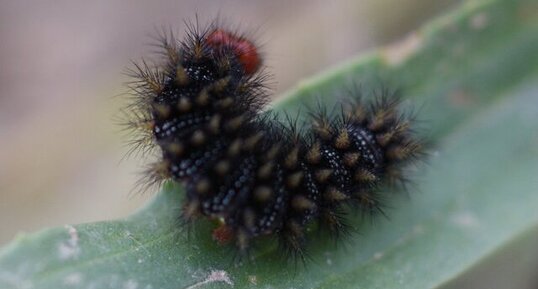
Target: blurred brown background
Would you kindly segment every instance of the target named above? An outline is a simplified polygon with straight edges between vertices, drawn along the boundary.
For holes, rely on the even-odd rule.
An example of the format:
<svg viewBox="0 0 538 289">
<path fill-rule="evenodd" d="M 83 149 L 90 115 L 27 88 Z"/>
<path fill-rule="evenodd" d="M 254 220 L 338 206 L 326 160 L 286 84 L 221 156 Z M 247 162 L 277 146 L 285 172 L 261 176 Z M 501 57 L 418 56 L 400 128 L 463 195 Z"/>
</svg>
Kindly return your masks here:
<svg viewBox="0 0 538 289">
<path fill-rule="evenodd" d="M 193 1 L 123 1 L 111 0 L 89 1 L 0 1 L 0 245 L 6 243 L 20 231 L 33 231 L 45 227 L 115 218 L 128 215 L 149 199 L 151 195 L 128 195 L 137 178 L 136 173 L 144 161 L 134 158 L 120 161 L 127 150 L 121 143 L 126 140 L 113 120 L 123 102 L 122 97 L 113 97 L 125 91 L 123 70 L 131 60 L 146 56 L 150 49 L 150 36 L 159 26 L 170 26 L 182 32 L 184 19 L 193 19 L 196 12 L 202 24 L 219 14 L 231 24 L 257 30 L 266 56 L 265 63 L 275 76 L 271 86 L 276 95 L 289 88 L 300 79 L 340 62 L 351 56 L 398 39 L 435 15 L 460 2 L 456 0 L 431 1 L 427 0 L 305 1 L 274 0 L 268 1 Z"/>
</svg>

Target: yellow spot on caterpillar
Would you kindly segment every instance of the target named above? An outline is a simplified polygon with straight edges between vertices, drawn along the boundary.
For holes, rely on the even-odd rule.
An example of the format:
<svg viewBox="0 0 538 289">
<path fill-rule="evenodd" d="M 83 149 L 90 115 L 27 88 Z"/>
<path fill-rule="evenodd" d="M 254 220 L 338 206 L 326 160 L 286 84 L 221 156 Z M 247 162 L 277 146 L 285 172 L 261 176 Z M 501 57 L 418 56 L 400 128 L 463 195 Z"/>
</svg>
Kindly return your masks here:
<svg viewBox="0 0 538 289">
<path fill-rule="evenodd" d="M 193 55 L 195 59 L 196 60 L 200 60 L 203 56 L 203 45 L 200 43 L 196 43 L 193 48 Z"/>
<path fill-rule="evenodd" d="M 319 142 L 315 142 L 307 153 L 306 158 L 309 164 L 318 164 L 321 158 L 321 150 L 320 148 L 321 146 Z"/>
<path fill-rule="evenodd" d="M 169 170 L 170 164 L 168 161 L 164 160 L 154 164 L 152 169 L 155 176 L 157 176 L 164 179 L 169 177 Z"/>
<path fill-rule="evenodd" d="M 207 89 L 202 89 L 198 96 L 196 98 L 196 103 L 201 106 L 204 106 L 208 104 L 209 102 L 209 95 Z"/>
<path fill-rule="evenodd" d="M 258 170 L 258 177 L 261 179 L 266 179 L 270 177 L 273 167 L 273 162 L 268 162 L 260 167 Z"/>
<path fill-rule="evenodd" d="M 228 149 L 228 154 L 231 156 L 236 156 L 241 151 L 242 141 L 241 139 L 235 139 L 230 145 Z"/>
<path fill-rule="evenodd" d="M 194 132 L 191 138 L 191 140 L 194 145 L 199 145 L 197 146 L 204 144 L 206 137 L 203 131 L 199 130 L 198 130 Z"/>
<path fill-rule="evenodd" d="M 199 194 L 203 195 L 207 193 L 209 191 L 210 187 L 210 181 L 207 179 L 205 178 L 197 182 L 196 187 L 196 192 Z"/>
<path fill-rule="evenodd" d="M 259 186 L 261 187 L 257 187 L 254 191 L 254 196 L 257 201 L 261 202 L 265 202 L 270 199 L 272 195 L 272 189 L 266 186 Z"/>
<path fill-rule="evenodd" d="M 219 102 L 219 103 L 222 108 L 227 108 L 231 106 L 234 102 L 233 98 L 231 97 L 227 97 L 223 99 Z"/>
<path fill-rule="evenodd" d="M 351 115 L 352 120 L 355 122 L 361 123 L 362 122 L 366 119 L 367 113 L 365 109 L 362 105 L 357 105 L 352 108 Z"/>
<path fill-rule="evenodd" d="M 222 92 L 228 85 L 231 79 L 231 76 L 227 76 L 218 80 L 213 84 L 212 85 L 212 90 L 216 92 Z"/>
<path fill-rule="evenodd" d="M 382 146 L 386 146 L 390 142 L 394 135 L 394 131 L 389 131 L 389 132 L 379 135 L 376 136 L 376 140 L 378 144 Z"/>
<path fill-rule="evenodd" d="M 162 119 L 168 118 L 170 116 L 171 110 L 169 106 L 161 104 L 155 104 L 154 103 L 153 108 L 158 117 Z"/>
<path fill-rule="evenodd" d="M 221 116 L 218 114 L 216 114 L 210 119 L 209 124 L 209 129 L 215 134 L 217 134 L 219 131 L 221 119 Z"/>
<path fill-rule="evenodd" d="M 363 182 L 375 182 L 377 179 L 377 177 L 371 172 L 363 168 L 359 168 L 355 173 L 354 177 L 356 181 Z"/>
<path fill-rule="evenodd" d="M 387 157 L 390 159 L 397 160 L 403 160 L 414 154 L 416 152 L 420 150 L 420 144 L 416 142 L 409 142 L 403 144 L 399 146 L 395 146 L 388 149 L 387 153 Z"/>
<path fill-rule="evenodd" d="M 344 149 L 348 148 L 349 144 L 350 144 L 348 131 L 344 128 L 345 129 L 341 129 L 335 141 L 335 147 L 339 149 Z"/>
<path fill-rule="evenodd" d="M 343 157 L 344 164 L 348 167 L 353 167 L 357 164 L 360 157 L 360 154 L 358 153 L 345 153 Z"/>
<path fill-rule="evenodd" d="M 319 120 L 314 120 L 314 122 L 313 129 L 318 136 L 322 139 L 324 140 L 328 140 L 331 138 L 332 134 L 332 130 L 327 120 L 323 119 L 317 119 Z"/>
<path fill-rule="evenodd" d="M 368 128 L 372 131 L 377 131 L 381 129 L 390 121 L 395 118 L 394 111 L 391 107 L 386 109 L 381 109 L 375 113 L 375 114 L 370 121 Z"/>
<path fill-rule="evenodd" d="M 223 161 L 219 161 L 215 166 L 215 171 L 219 174 L 223 176 L 229 171 L 230 167 L 230 162 L 225 160 L 221 160 Z"/>
<path fill-rule="evenodd" d="M 313 209 L 316 207 L 315 203 L 310 200 L 304 196 L 300 195 L 295 195 L 297 196 L 294 196 L 291 202 L 291 206 L 295 209 L 299 211 L 301 211 Z"/>
<path fill-rule="evenodd" d="M 262 138 L 264 134 L 263 132 L 259 132 L 256 134 L 246 139 L 244 143 L 245 149 L 249 150 L 254 148 Z"/>
<path fill-rule="evenodd" d="M 290 175 L 287 179 L 287 184 L 290 188 L 294 188 L 298 187 L 302 180 L 304 174 L 301 170 Z"/>
<path fill-rule="evenodd" d="M 191 102 L 188 98 L 184 97 L 181 97 L 178 102 L 178 104 L 177 106 L 179 111 L 182 112 L 186 112 L 190 111 L 192 107 L 192 103 Z"/>
<path fill-rule="evenodd" d="M 176 156 L 180 156 L 184 151 L 184 147 L 183 144 L 176 142 L 172 142 L 174 143 L 169 143 L 166 147 L 166 151 Z"/>
<path fill-rule="evenodd" d="M 137 126 L 144 130 L 148 131 L 152 131 L 153 130 L 155 126 L 155 122 L 153 120 L 150 120 L 146 121 L 141 121 L 141 122 L 137 124 Z"/>
<path fill-rule="evenodd" d="M 317 171 L 316 170 L 315 176 L 317 181 L 321 183 L 325 183 L 333 173 L 333 170 L 329 169 L 322 169 Z"/>
<path fill-rule="evenodd" d="M 273 159 L 277 156 L 280 151 L 281 144 L 276 144 L 272 146 L 267 153 L 266 159 L 267 158 L 269 160 Z"/>
<path fill-rule="evenodd" d="M 296 147 L 291 150 L 291 151 L 286 157 L 284 161 L 284 163 L 285 167 L 290 169 L 295 167 L 297 165 L 298 159 L 298 155 L 299 149 Z"/>
<path fill-rule="evenodd" d="M 345 200 L 346 200 L 350 197 L 348 196 L 339 190 L 333 187 L 329 187 L 325 192 L 324 195 L 325 199 L 326 199 L 333 202 L 339 202 Z"/>
<path fill-rule="evenodd" d="M 176 79 L 175 77 L 176 82 L 178 85 L 183 86 L 187 85 L 189 82 L 189 77 L 183 66 L 179 65 L 178 64 L 176 71 Z"/>
<path fill-rule="evenodd" d="M 234 131 L 238 129 L 239 129 L 244 120 L 244 115 L 241 115 L 234 118 L 229 121 L 228 120 L 227 127 L 228 129 Z"/>
</svg>

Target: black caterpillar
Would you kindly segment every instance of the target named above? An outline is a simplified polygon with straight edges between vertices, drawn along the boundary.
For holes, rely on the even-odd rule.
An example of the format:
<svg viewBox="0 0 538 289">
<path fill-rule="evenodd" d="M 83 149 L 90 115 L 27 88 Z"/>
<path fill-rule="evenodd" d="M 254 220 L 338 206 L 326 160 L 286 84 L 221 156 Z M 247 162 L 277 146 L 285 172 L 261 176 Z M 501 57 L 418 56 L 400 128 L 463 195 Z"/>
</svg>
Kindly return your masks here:
<svg viewBox="0 0 538 289">
<path fill-rule="evenodd" d="M 380 185 L 396 185 L 405 181 L 403 168 L 423 152 L 423 143 L 412 130 L 413 117 L 398 111 L 399 98 L 385 91 L 370 104 L 364 105 L 358 97 L 352 97 L 339 117 L 329 117 L 321 111 L 312 114 L 311 123 L 302 133 L 293 125 L 285 125 L 261 110 L 267 98 L 263 84 L 264 74 L 260 72 L 261 62 L 256 46 L 242 35 L 224 30 L 213 24 L 204 29 L 194 26 L 190 27 L 184 40 L 179 42 L 170 36 L 160 39 L 164 61 L 153 68 L 143 62 L 132 71 L 136 80 L 131 84 L 135 101 L 130 107 L 132 117 L 129 122 L 130 126 L 143 132 L 136 146 L 157 144 L 161 152 L 161 160 L 152 166 L 150 176 L 156 182 L 167 179 L 185 182 L 187 194 L 182 213 L 182 219 L 188 222 L 202 216 L 217 220 L 222 224 L 212 233 L 219 242 L 233 241 L 240 252 L 247 252 L 256 236 L 271 235 L 278 237 L 280 245 L 291 254 L 303 257 L 306 240 L 305 227 L 314 222 L 335 237 L 348 230 L 344 209 L 350 206 L 354 212 L 370 214 L 381 211 L 383 206 Z"/>
</svg>

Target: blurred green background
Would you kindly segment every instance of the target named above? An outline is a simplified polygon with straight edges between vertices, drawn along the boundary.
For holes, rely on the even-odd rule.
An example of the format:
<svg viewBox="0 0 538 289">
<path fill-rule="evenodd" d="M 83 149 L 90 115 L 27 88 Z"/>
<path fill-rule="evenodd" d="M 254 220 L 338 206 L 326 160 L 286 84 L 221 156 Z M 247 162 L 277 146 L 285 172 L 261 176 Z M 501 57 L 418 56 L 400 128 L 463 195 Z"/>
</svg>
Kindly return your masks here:
<svg viewBox="0 0 538 289">
<path fill-rule="evenodd" d="M 125 100 L 119 95 L 127 90 L 123 84 L 128 79 L 121 73 L 131 60 L 151 54 L 151 36 L 158 27 L 169 26 L 181 33 L 184 19 L 193 19 L 196 11 L 202 24 L 219 15 L 231 24 L 255 31 L 265 56 L 265 64 L 274 76 L 269 84 L 276 96 L 301 79 L 375 47 L 398 40 L 431 18 L 451 8 L 460 2 L 455 0 L 327 1 L 291 1 L 283 0 L 261 1 L 172 1 L 168 0 L 150 1 L 61 1 L 0 1 L 0 245 L 5 244 L 20 231 L 30 232 L 45 227 L 118 218 L 129 214 L 149 199 L 150 195 L 130 195 L 144 160 L 134 157 L 121 161 L 127 149 L 123 144 L 124 138 L 114 119 Z"/>
</svg>

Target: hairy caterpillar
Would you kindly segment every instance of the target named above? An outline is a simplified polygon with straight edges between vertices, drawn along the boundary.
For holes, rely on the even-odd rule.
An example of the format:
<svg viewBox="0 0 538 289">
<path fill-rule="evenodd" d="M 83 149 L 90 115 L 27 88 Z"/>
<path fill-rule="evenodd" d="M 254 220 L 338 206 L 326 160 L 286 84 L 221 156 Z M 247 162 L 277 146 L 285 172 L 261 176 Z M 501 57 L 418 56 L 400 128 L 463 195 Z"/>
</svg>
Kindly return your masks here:
<svg viewBox="0 0 538 289">
<path fill-rule="evenodd" d="M 321 111 L 312 113 L 309 124 L 302 133 L 293 125 L 285 125 L 262 110 L 267 98 L 263 85 L 262 60 L 255 45 L 241 34 L 224 30 L 215 24 L 203 29 L 192 25 L 181 42 L 169 36 L 161 38 L 162 62 L 152 69 L 144 62 L 133 70 L 135 81 L 131 84 L 135 100 L 129 108 L 132 116 L 128 124 L 140 132 L 137 147 L 147 145 L 160 149 L 160 160 L 151 166 L 150 177 L 156 182 L 169 178 L 186 184 L 186 197 L 181 216 L 186 223 L 203 216 L 220 221 L 220 226 L 212 234 L 221 243 L 232 241 L 242 254 L 249 249 L 254 239 L 266 235 L 277 236 L 281 247 L 292 255 L 303 257 L 307 236 L 304 229 L 313 222 L 333 236 L 339 236 L 348 229 L 343 209 L 349 208 L 353 214 L 371 214 L 381 211 L 383 206 L 381 185 L 394 185 L 404 182 L 404 166 L 423 153 L 423 141 L 413 132 L 413 118 L 399 111 L 400 98 L 384 90 L 373 102 L 366 104 L 357 96 L 352 96 L 340 116 L 328 116 Z"/>
</svg>

